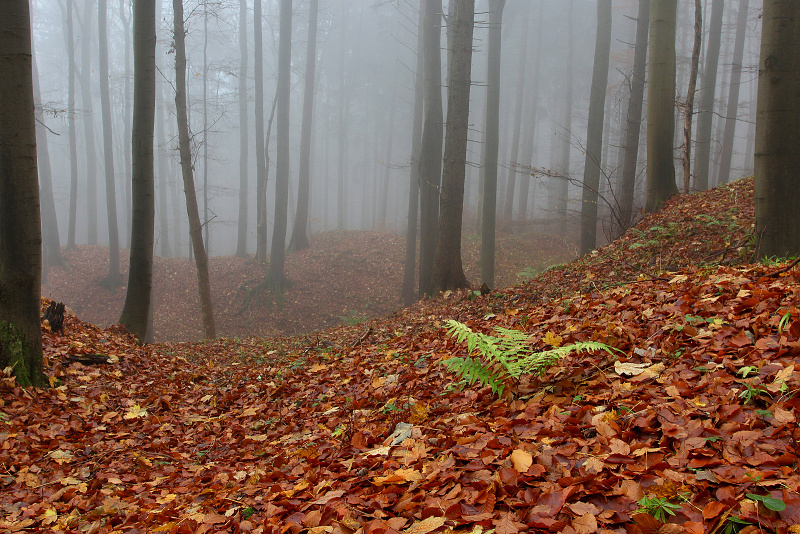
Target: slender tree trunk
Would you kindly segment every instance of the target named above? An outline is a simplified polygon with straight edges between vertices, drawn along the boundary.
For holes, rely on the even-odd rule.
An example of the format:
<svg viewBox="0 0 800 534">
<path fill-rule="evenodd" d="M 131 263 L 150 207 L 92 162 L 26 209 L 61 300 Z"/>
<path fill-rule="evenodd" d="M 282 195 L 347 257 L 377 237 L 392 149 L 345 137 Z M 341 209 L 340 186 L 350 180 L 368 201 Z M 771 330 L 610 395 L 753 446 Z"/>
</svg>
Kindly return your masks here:
<svg viewBox="0 0 800 534">
<path fill-rule="evenodd" d="M 420 157 L 420 250 L 419 273 L 419 294 L 424 295 L 432 292 L 431 279 L 436 244 L 439 209 L 439 190 L 441 179 L 443 134 L 443 117 L 441 87 L 441 56 L 440 41 L 441 35 L 440 24 L 442 9 L 442 0 L 424 0 L 423 46 L 424 54 L 424 120 L 421 152 Z"/>
<path fill-rule="evenodd" d="M 770 257 L 785 258 L 800 255 L 800 173 L 800 152 L 797 148 L 800 144 L 800 56 L 797 52 L 800 47 L 800 4 L 795 0 L 763 0 L 763 25 L 759 69 L 755 159 L 755 204 L 756 234 L 759 240 L 755 254 L 757 258 Z"/>
<path fill-rule="evenodd" d="M 171 256 L 171 250 L 169 234 L 169 204 L 167 200 L 169 164 L 165 153 L 168 149 L 165 131 L 165 101 L 163 91 L 163 84 L 157 81 L 156 128 L 156 147 L 154 155 L 158 161 L 158 184 L 159 190 L 158 201 L 160 256 L 165 257 Z M 177 250 L 177 241 L 175 245 Z"/>
<path fill-rule="evenodd" d="M 542 53 L 541 46 L 542 22 L 544 18 L 541 6 L 538 10 L 535 51 L 536 55 L 533 70 L 533 81 L 531 85 L 529 109 L 526 116 L 527 120 L 526 132 L 523 142 L 523 153 L 522 162 L 527 165 L 533 166 L 533 156 L 537 125 L 540 78 L 540 68 Z M 530 194 L 531 178 L 531 173 L 527 171 L 521 175 L 520 193 L 518 199 L 518 219 L 523 222 L 527 220 L 528 206 L 528 198 Z"/>
<path fill-rule="evenodd" d="M 495 266 L 497 179 L 499 142 L 500 71 L 502 18 L 506 0 L 489 0 L 489 30 L 487 90 L 486 129 L 486 165 L 484 186 L 480 260 L 481 266 L 481 282 L 493 288 L 495 281 Z"/>
<path fill-rule="evenodd" d="M 111 115 L 109 89 L 108 46 L 107 41 L 107 0 L 98 0 L 99 68 L 101 107 L 104 147 L 104 162 L 106 193 L 107 220 L 109 235 L 109 271 L 102 283 L 103 287 L 112 288 L 119 287 L 122 283 L 122 278 L 120 272 L 119 247 L 119 239 L 116 204 L 115 179 L 113 152 L 113 134 L 111 124 Z"/>
<path fill-rule="evenodd" d="M 30 11 L 28 0 L 11 0 L 3 3 L 3 13 L 0 17 L 0 62 L 3 66 L 3 73 L 0 77 L 0 196 L 0 297 L 0 369 L 11 367 L 18 383 L 24 386 L 41 386 L 45 383 L 42 368 L 42 342 L 40 320 L 41 271 L 42 267 L 40 214 L 37 166 L 35 115 L 33 88 Z"/>
<path fill-rule="evenodd" d="M 255 114 L 256 173 L 257 197 L 257 235 L 256 258 L 259 263 L 265 264 L 267 260 L 267 226 L 266 222 L 267 164 L 267 156 L 265 152 L 264 121 L 263 61 L 262 18 L 261 0 L 254 0 L 254 42 Z"/>
<path fill-rule="evenodd" d="M 718 185 L 724 185 L 730 180 L 732 155 L 738 115 L 743 55 L 746 34 L 749 0 L 740 0 L 731 71 L 730 84 L 725 121 L 725 128 L 722 143 L 722 147 L 718 180 Z"/>
<path fill-rule="evenodd" d="M 241 257 L 247 257 L 248 201 L 248 169 L 249 147 L 248 130 L 249 126 L 247 101 L 248 97 L 247 85 L 248 77 L 247 20 L 247 0 L 239 0 L 239 40 L 240 56 L 238 89 L 239 105 L 239 148 L 240 152 L 239 159 L 239 211 L 236 256 Z"/>
<path fill-rule="evenodd" d="M 421 29 L 424 23 L 424 10 L 421 5 L 419 12 L 419 27 L 417 44 L 414 86 L 413 123 L 412 121 L 410 171 L 405 248 L 404 273 L 401 291 L 401 300 L 403 304 L 410 305 L 415 299 L 415 275 L 420 182 L 419 165 L 422 133 L 423 117 L 424 83 L 424 56 L 423 33 Z"/>
<path fill-rule="evenodd" d="M 516 188 L 517 166 L 519 162 L 519 149 L 522 123 L 524 92 L 526 85 L 526 75 L 529 29 L 530 8 L 528 4 L 523 7 L 521 53 L 518 71 L 517 87 L 513 131 L 513 138 L 511 142 L 511 154 L 510 158 L 503 216 L 503 224 L 508 225 L 512 222 L 513 202 Z"/>
<path fill-rule="evenodd" d="M 154 228 L 154 160 L 153 155 L 155 100 L 155 49 L 156 43 L 155 0 L 137 0 L 134 4 L 134 95 L 132 143 L 132 193 L 133 209 L 128 283 L 126 297 L 119 322 L 138 337 L 141 343 L 148 342 L 147 334 L 151 305 Z"/>
<path fill-rule="evenodd" d="M 589 110 L 589 117 L 582 197 L 581 220 L 581 254 L 585 255 L 593 250 L 596 244 L 598 204 L 598 194 L 600 182 L 602 149 L 606 94 L 608 83 L 612 21 L 612 9 L 611 0 L 598 0 L 597 9 L 597 30 Z"/>
<path fill-rule="evenodd" d="M 474 0 L 457 0 L 450 23 L 452 27 L 451 53 L 448 68 L 448 106 L 440 212 L 436 250 L 432 273 L 432 289 L 436 291 L 469 287 L 469 283 L 463 271 L 461 255 L 461 237 L 463 213 L 463 202 L 469 120 L 471 72 L 474 20 Z"/>
<path fill-rule="evenodd" d="M 83 21 L 82 25 L 81 62 L 81 75 L 80 79 L 82 95 L 82 107 L 86 156 L 87 202 L 88 245 L 96 245 L 98 241 L 97 230 L 98 226 L 97 213 L 97 168 L 91 82 L 91 14 L 92 0 L 85 0 Z"/>
<path fill-rule="evenodd" d="M 665 201 L 671 196 L 677 194 L 673 153 L 676 77 L 675 36 L 677 0 L 658 0 L 651 5 L 650 18 L 649 70 L 648 81 L 647 140 L 647 200 L 645 210 L 649 213 L 659 210 Z"/>
<path fill-rule="evenodd" d="M 209 161 L 208 156 L 208 104 L 207 93 L 208 85 L 207 80 L 208 76 L 208 4 L 204 2 L 203 7 L 204 32 L 203 51 L 203 219 L 204 243 L 206 253 L 210 248 L 210 227 L 208 201 L 208 165 Z"/>
<path fill-rule="evenodd" d="M 120 0 L 119 5 L 120 18 L 122 22 L 124 31 L 124 41 L 125 53 L 124 51 L 125 79 L 124 84 L 123 131 L 126 137 L 131 130 L 131 47 L 130 28 L 131 18 L 130 13 L 125 14 L 128 8 L 125 4 L 125 0 Z M 124 165 L 125 172 L 123 176 L 125 196 L 124 204 L 125 206 L 125 219 L 126 223 L 125 228 L 122 234 L 125 239 L 124 242 L 130 244 L 130 239 L 131 219 L 132 215 L 131 206 L 131 162 L 130 143 L 123 143 Z"/>
<path fill-rule="evenodd" d="M 686 102 L 685 104 L 684 141 L 684 149 L 682 157 L 683 179 L 683 193 L 689 193 L 691 181 L 691 171 L 690 166 L 691 158 L 692 136 L 692 124 L 694 113 L 694 108 L 695 92 L 698 73 L 700 52 L 702 37 L 702 9 L 701 0 L 695 0 L 695 11 L 694 42 L 692 54 L 691 68 Z"/>
<path fill-rule="evenodd" d="M 191 241 L 196 264 L 199 293 L 205 337 L 211 339 L 216 338 L 207 256 L 204 246 L 193 173 L 185 91 L 186 87 L 186 63 L 183 0 L 173 0 L 174 20 L 174 33 L 176 92 L 175 98 L 181 167 L 186 197 L 187 214 L 189 219 Z"/>
<path fill-rule="evenodd" d="M 707 190 L 709 186 L 709 172 L 711 153 L 711 136 L 718 65 L 721 45 L 721 34 L 723 18 L 724 0 L 712 0 L 712 9 L 709 28 L 707 50 L 698 113 L 698 123 L 696 137 L 694 181 L 694 189 L 700 191 Z"/>
<path fill-rule="evenodd" d="M 312 123 L 314 107 L 317 23 L 319 0 L 311 0 L 309 8 L 308 41 L 306 55 L 306 66 L 301 139 L 301 146 L 297 206 L 297 211 L 294 221 L 294 225 L 289 246 L 290 250 L 300 250 L 309 248 L 308 227 L 310 192 L 310 178 Z"/>
<path fill-rule="evenodd" d="M 346 206 L 346 178 L 348 154 L 348 121 L 350 102 L 350 89 L 347 77 L 348 70 L 345 62 L 346 46 L 346 36 L 342 36 L 339 52 L 340 82 L 340 100 L 338 124 L 337 145 L 338 150 L 337 173 L 337 229 L 346 231 L 348 220 Z M 342 23 L 346 28 L 347 20 L 347 3 L 343 2 L 342 6 L 345 11 L 342 17 Z"/>
<path fill-rule="evenodd" d="M 567 56 L 566 67 L 567 71 L 564 82 L 565 88 L 565 99 L 562 111 L 562 125 L 564 138 L 561 153 L 561 159 L 558 171 L 561 175 L 551 178 L 551 203 L 555 219 L 560 222 L 559 232 L 565 235 L 567 228 L 566 224 L 568 205 L 569 182 L 571 173 L 570 168 L 572 133 L 572 122 L 574 90 L 574 0 L 570 0 L 569 11 L 569 42 L 567 46 Z"/>
<path fill-rule="evenodd" d="M 69 213 L 67 248 L 74 249 L 76 244 L 75 236 L 76 232 L 78 186 L 77 165 L 77 136 L 76 131 L 75 88 L 76 68 L 73 29 L 73 0 L 66 0 L 66 45 L 68 57 L 68 126 L 70 165 L 70 190 Z"/>
<path fill-rule="evenodd" d="M 393 94 L 389 120 L 386 147 L 386 155 L 384 161 L 384 175 L 380 185 L 378 196 L 378 200 L 375 205 L 378 212 L 376 226 L 378 230 L 382 232 L 386 231 L 387 223 L 388 199 L 390 184 L 392 165 L 392 152 L 394 139 L 393 139 L 396 109 L 396 94 Z M 376 154 L 376 161 L 378 160 Z"/>
<path fill-rule="evenodd" d="M 276 98 L 277 105 L 276 128 L 276 184 L 274 221 L 269 274 L 270 285 L 274 295 L 280 295 L 287 285 L 285 273 L 285 263 L 289 180 L 290 164 L 289 160 L 290 154 L 289 136 L 290 120 L 290 85 L 292 14 L 292 0 L 281 0 L 280 5 L 279 45 L 278 54 L 278 74 Z"/>
</svg>

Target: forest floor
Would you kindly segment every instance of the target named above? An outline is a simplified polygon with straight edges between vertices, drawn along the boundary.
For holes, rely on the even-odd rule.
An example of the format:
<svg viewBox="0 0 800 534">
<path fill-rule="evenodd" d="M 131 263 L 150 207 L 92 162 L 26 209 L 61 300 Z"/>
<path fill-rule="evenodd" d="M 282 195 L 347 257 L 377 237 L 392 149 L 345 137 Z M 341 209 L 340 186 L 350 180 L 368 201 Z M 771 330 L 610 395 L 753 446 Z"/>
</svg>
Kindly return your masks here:
<svg viewBox="0 0 800 534">
<path fill-rule="evenodd" d="M 799 268 L 783 263 L 752 264 L 753 180 L 743 180 L 710 192 L 674 198 L 611 245 L 524 283 L 483 296 L 467 291 L 445 293 L 388 316 L 296 337 L 140 345 L 116 327 L 102 330 L 68 314 L 64 335 L 42 330 L 51 389 L 21 390 L 9 377 L 0 382 L 0 531 L 119 533 L 159 532 L 424 533 L 432 532 L 699 533 L 800 532 L 800 503 L 798 466 L 800 359 Z M 507 377 L 501 398 L 479 384 L 465 385 L 441 363 L 448 358 L 468 356 L 466 346 L 447 335 L 445 320 L 456 319 L 485 334 L 501 327 L 524 332 L 531 348 L 541 350 L 594 340 L 617 350 L 570 353 L 539 376 Z M 105 354 L 113 362 L 102 366 L 70 363 L 83 354 Z"/>
<path fill-rule="evenodd" d="M 227 337 L 272 336 L 305 334 L 334 326 L 354 324 L 372 318 L 384 316 L 401 308 L 400 300 L 405 244 L 404 237 L 384 233 L 334 231 L 315 235 L 312 240 L 313 248 L 289 254 L 286 261 L 286 275 L 294 285 L 284 292 L 280 305 L 266 289 L 266 269 L 251 259 L 231 257 L 210 257 L 210 276 L 218 335 Z M 42 289 L 42 294 L 57 301 L 65 302 L 72 312 L 83 320 L 97 325 L 110 326 L 118 321 L 125 300 L 126 286 L 110 290 L 97 284 L 108 272 L 108 247 L 80 246 L 65 253 L 67 268 L 51 267 Z M 204 338 L 194 260 L 156 257 L 154 261 L 154 341 L 191 341 Z M 567 262 L 577 256 L 577 248 L 560 237 L 527 233 L 499 235 L 497 247 L 497 282 L 499 288 L 516 284 L 551 266 Z M 464 239 L 463 263 L 469 280 L 478 281 L 480 241 L 473 236 Z M 123 281 L 127 279 L 128 250 L 122 250 L 120 256 Z"/>
</svg>

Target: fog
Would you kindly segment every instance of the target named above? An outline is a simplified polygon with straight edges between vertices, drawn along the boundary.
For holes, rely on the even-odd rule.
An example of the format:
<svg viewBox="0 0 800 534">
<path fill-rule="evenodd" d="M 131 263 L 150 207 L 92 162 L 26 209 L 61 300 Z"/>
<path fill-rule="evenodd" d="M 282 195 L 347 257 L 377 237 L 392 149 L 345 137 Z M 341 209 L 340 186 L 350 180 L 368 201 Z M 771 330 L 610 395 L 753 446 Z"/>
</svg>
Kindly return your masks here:
<svg viewBox="0 0 800 534">
<path fill-rule="evenodd" d="M 371 230 L 402 234 L 406 231 L 419 2 L 409 0 L 320 0 L 312 141 L 310 233 L 334 230 Z M 575 177 L 568 190 L 569 213 L 579 212 L 596 28 L 596 1 L 584 0 L 568 0 L 508 0 L 503 14 L 502 39 L 498 214 L 502 210 L 509 171 L 527 177 L 535 169 L 527 212 L 513 217 L 534 226 L 550 217 L 548 182 L 552 173 Z M 33 35 L 53 178 L 53 185 L 61 243 L 67 240 L 70 194 L 69 121 L 76 124 L 78 180 L 76 243 L 89 243 L 89 204 L 97 204 L 97 244 L 108 244 L 105 199 L 97 30 L 97 1 L 79 0 L 74 4 L 74 44 L 66 42 L 66 0 L 32 0 Z M 236 250 L 240 179 L 239 48 L 239 1 L 201 2 L 185 0 L 189 117 L 200 214 L 208 230 L 209 255 L 233 255 Z M 156 169 L 156 255 L 189 256 L 190 243 L 177 148 L 171 2 L 158 2 Z M 117 205 L 121 247 L 128 247 L 130 228 L 130 118 L 132 103 L 131 0 L 111 0 L 108 6 L 109 65 Z M 620 168 L 638 4 L 635 0 L 614 0 L 611 54 L 602 160 L 601 193 L 610 198 Z M 474 234 L 486 95 L 488 2 L 477 0 L 476 9 L 464 232 Z M 752 173 L 753 120 L 760 35 L 760 1 L 750 0 L 748 14 L 731 179 Z M 296 206 L 305 65 L 309 2 L 294 0 L 292 46 L 289 235 Z M 720 147 L 729 85 L 738 1 L 728 0 L 725 7 L 712 144 L 711 185 Z M 248 193 L 247 252 L 254 253 L 256 236 L 253 4 L 248 0 Z M 265 122 L 269 117 L 276 85 L 278 33 L 278 1 L 262 0 Z M 694 2 L 678 1 L 678 101 L 685 100 L 693 38 Z M 275 176 L 275 130 L 269 140 L 268 234 L 271 238 Z M 86 121 L 93 121 L 95 153 L 96 187 L 88 187 Z M 78 75 L 74 112 L 68 112 L 68 49 L 73 46 Z M 515 136 L 518 85 L 523 84 L 521 132 Z M 676 158 L 680 157 L 683 117 L 676 113 Z M 89 69 L 90 104 L 80 97 L 85 69 Z M 643 172 L 638 173 L 636 207 L 642 206 Z M 711 2 L 704 2 L 704 49 Z M 442 49 L 442 79 L 447 80 L 447 53 Z M 520 139 L 517 161 L 510 160 L 515 137 Z M 344 207 L 336 201 L 340 179 L 344 188 Z M 524 25 L 528 25 L 527 53 L 523 55 Z M 548 230 L 569 233 L 573 228 L 569 224 Z M 571 82 L 572 106 L 564 109 Z M 681 183 L 680 163 L 676 160 L 677 182 Z M 700 91 L 705 52 L 701 52 Z M 442 46 L 447 44 L 443 19 Z M 83 50 L 90 46 L 88 66 Z"/>
</svg>

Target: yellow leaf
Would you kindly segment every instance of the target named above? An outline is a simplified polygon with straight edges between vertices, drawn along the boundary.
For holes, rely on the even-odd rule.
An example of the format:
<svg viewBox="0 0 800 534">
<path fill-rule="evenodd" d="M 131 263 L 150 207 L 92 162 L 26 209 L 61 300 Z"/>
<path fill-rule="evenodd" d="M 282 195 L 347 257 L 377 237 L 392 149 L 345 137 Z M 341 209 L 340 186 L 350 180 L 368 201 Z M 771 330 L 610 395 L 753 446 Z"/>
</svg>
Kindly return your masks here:
<svg viewBox="0 0 800 534">
<path fill-rule="evenodd" d="M 520 473 L 524 473 L 528 471 L 528 470 L 532 464 L 532 455 L 528 452 L 520 449 L 516 449 L 511 453 L 510 458 L 511 462 L 515 470 Z"/>
<path fill-rule="evenodd" d="M 411 415 L 410 419 L 412 423 L 421 423 L 425 421 L 428 416 L 428 412 L 427 408 L 424 404 L 420 403 L 411 403 L 410 407 Z"/>
<path fill-rule="evenodd" d="M 559 347 L 563 344 L 563 339 L 561 336 L 554 334 L 549 330 L 545 335 L 543 341 L 548 345 L 555 347 Z"/>
<path fill-rule="evenodd" d="M 329 367 L 327 364 L 324 364 L 316 363 L 308 370 L 313 373 L 325 370 Z"/>
<path fill-rule="evenodd" d="M 64 451 L 59 449 L 49 453 L 50 458 L 57 462 L 60 465 L 66 462 L 70 462 L 74 459 L 73 455 L 68 451 Z"/>
<path fill-rule="evenodd" d="M 146 409 L 142 407 L 135 403 L 123 416 L 125 420 L 132 419 L 146 417 L 148 414 Z"/>
<path fill-rule="evenodd" d="M 443 517 L 435 517 L 431 516 L 420 522 L 416 523 L 403 531 L 404 534 L 427 534 L 443 526 L 447 519 Z"/>
<path fill-rule="evenodd" d="M 43 514 L 38 517 L 42 525 L 49 525 L 57 521 L 58 515 L 56 511 L 51 508 L 47 508 Z"/>
</svg>

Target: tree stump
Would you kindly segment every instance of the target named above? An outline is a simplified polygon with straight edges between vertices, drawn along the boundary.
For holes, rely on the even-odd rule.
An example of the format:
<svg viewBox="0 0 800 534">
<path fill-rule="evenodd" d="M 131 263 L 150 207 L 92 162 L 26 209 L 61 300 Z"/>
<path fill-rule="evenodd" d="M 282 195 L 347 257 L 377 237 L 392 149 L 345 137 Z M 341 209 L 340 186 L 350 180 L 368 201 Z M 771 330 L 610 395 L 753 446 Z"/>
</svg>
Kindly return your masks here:
<svg viewBox="0 0 800 534">
<path fill-rule="evenodd" d="M 62 303 L 51 302 L 46 309 L 42 319 L 42 323 L 47 321 L 52 332 L 63 332 L 63 328 L 65 305 Z"/>
</svg>

